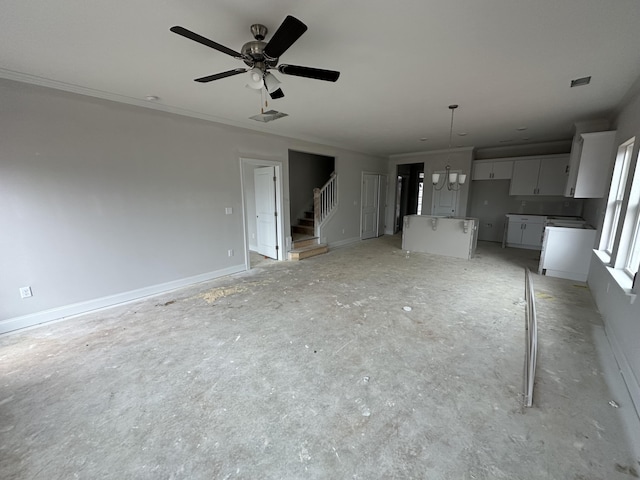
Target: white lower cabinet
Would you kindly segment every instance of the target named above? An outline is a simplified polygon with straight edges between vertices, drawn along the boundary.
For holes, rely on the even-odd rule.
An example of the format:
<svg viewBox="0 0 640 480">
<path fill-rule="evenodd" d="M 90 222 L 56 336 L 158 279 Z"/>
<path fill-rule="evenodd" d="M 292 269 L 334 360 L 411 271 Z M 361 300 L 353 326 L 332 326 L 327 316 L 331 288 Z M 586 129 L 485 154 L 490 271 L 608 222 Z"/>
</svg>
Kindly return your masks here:
<svg viewBox="0 0 640 480">
<path fill-rule="evenodd" d="M 526 215 L 510 215 L 507 216 L 505 236 L 504 237 L 503 246 L 541 250 L 546 216 Z"/>
</svg>

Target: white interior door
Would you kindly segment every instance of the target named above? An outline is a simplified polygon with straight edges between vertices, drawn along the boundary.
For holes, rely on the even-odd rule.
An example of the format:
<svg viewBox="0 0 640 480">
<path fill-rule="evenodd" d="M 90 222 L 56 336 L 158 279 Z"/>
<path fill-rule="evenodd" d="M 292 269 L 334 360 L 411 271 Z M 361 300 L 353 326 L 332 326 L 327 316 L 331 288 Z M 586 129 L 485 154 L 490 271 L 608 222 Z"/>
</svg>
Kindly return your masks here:
<svg viewBox="0 0 640 480">
<path fill-rule="evenodd" d="M 257 249 L 258 253 L 274 259 L 278 257 L 277 228 L 276 181 L 275 166 L 256 168 L 254 172 L 255 197 L 256 209 L 256 219 Z"/>
<path fill-rule="evenodd" d="M 378 200 L 378 216 L 376 237 L 383 236 L 385 228 L 386 203 L 386 194 L 388 186 L 387 183 L 387 175 L 379 175 Z"/>
<path fill-rule="evenodd" d="M 375 174 L 363 174 L 363 178 L 361 200 L 362 207 L 361 218 L 361 239 L 376 238 L 378 230 L 379 211 L 378 207 L 379 203 L 379 175 Z"/>
<path fill-rule="evenodd" d="M 456 216 L 458 209 L 459 190 L 449 190 L 446 185 L 440 190 L 433 188 L 432 201 L 432 215 L 443 216 Z M 433 173 L 439 173 L 441 179 L 446 176 L 446 172 L 443 171 Z M 451 171 L 451 173 L 458 173 L 460 172 Z"/>
</svg>

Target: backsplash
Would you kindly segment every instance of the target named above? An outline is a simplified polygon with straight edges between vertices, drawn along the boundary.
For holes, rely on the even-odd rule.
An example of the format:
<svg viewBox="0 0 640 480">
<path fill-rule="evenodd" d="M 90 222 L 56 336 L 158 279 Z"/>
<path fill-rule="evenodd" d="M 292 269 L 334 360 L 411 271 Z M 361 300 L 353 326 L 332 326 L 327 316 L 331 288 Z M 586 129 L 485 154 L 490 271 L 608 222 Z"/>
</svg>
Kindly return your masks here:
<svg viewBox="0 0 640 480">
<path fill-rule="evenodd" d="M 511 200 L 508 213 L 517 213 L 533 215 L 578 216 L 582 216 L 584 200 L 561 197 L 536 197 L 524 196 L 522 197 L 516 196 L 511 198 Z"/>
<path fill-rule="evenodd" d="M 509 213 L 516 214 L 564 216 L 583 216 L 584 200 L 555 196 L 551 197 L 529 196 L 509 196 L 509 190 L 510 180 L 492 180 L 490 181 L 473 181 L 470 195 L 469 216 L 479 218 L 480 224 L 478 239 L 483 240 L 501 242 L 504 234 L 505 215 Z"/>
</svg>

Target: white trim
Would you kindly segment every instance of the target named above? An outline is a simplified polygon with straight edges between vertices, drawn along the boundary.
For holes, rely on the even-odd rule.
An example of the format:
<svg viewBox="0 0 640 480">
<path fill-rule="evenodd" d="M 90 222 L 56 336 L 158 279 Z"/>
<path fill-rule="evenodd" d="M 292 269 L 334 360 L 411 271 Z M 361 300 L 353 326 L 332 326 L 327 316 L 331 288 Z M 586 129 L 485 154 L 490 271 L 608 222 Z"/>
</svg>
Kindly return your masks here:
<svg viewBox="0 0 640 480">
<path fill-rule="evenodd" d="M 418 152 L 398 154 L 393 154 L 389 156 L 389 159 L 392 160 L 417 157 L 422 157 L 426 155 L 430 155 L 446 153 L 451 153 L 462 152 L 473 151 L 475 147 L 456 147 L 458 148 L 444 149 Z"/>
<path fill-rule="evenodd" d="M 344 239 L 334 242 L 328 243 L 328 247 L 333 249 L 342 247 L 355 243 L 359 242 L 362 240 L 358 237 L 352 237 L 350 238 Z"/>
<path fill-rule="evenodd" d="M 260 166 L 266 167 L 271 166 L 275 167 L 276 185 L 276 208 L 277 214 L 278 248 L 277 261 L 287 260 L 290 247 L 290 242 L 285 242 L 285 220 L 283 202 L 284 189 L 283 180 L 283 161 L 263 160 L 254 158 L 240 157 L 240 171 L 242 206 L 243 232 L 245 251 L 245 264 L 246 270 L 250 270 L 250 261 L 249 244 L 247 222 L 247 216 L 245 200 L 245 194 L 244 175 L 245 165 Z"/>
<path fill-rule="evenodd" d="M 620 373 L 624 381 L 636 410 L 636 411 L 640 417 L 640 385 L 619 344 L 612 330 L 607 327 L 607 321 L 604 322 L 606 336 L 613 351 L 614 356 L 619 368 Z"/>
<path fill-rule="evenodd" d="M 620 290 L 623 293 L 628 297 L 630 305 L 634 303 L 637 296 L 632 290 L 632 279 L 623 270 L 614 268 L 609 265 L 609 257 L 606 252 L 599 250 L 593 250 L 594 256 L 603 266 L 613 282 Z"/>
<path fill-rule="evenodd" d="M 18 317 L 11 318 L 0 322 L 0 334 L 71 316 L 87 313 L 91 311 L 115 306 L 124 303 L 163 293 L 206 281 L 241 272 L 246 270 L 245 265 L 237 265 L 231 267 L 164 283 L 150 286 L 117 294 L 54 308 Z"/>
</svg>

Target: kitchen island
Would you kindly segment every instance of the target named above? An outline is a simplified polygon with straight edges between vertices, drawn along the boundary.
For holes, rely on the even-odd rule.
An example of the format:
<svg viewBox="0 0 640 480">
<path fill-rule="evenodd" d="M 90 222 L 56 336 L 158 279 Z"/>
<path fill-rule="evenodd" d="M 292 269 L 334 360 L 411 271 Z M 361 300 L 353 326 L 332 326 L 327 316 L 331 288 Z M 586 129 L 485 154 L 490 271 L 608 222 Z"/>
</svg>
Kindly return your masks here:
<svg viewBox="0 0 640 480">
<path fill-rule="evenodd" d="M 423 215 L 408 215 L 404 217 L 403 226 L 402 249 L 408 251 L 428 253 L 465 259 L 470 259 L 475 253 L 477 242 L 479 219 L 470 217 L 454 217 Z"/>
</svg>

